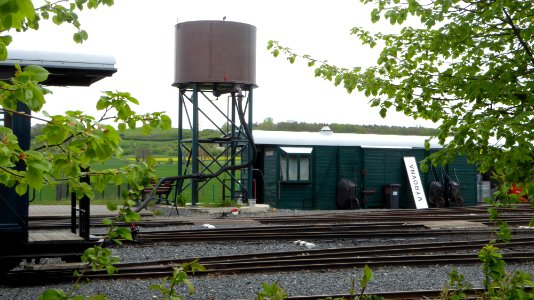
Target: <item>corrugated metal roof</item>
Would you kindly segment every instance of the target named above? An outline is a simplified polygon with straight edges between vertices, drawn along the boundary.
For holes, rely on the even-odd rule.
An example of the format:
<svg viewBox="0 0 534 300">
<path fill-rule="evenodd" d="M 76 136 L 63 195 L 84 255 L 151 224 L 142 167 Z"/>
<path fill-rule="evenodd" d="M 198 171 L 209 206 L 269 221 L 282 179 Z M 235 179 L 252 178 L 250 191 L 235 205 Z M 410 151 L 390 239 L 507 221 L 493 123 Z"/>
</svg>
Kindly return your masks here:
<svg viewBox="0 0 534 300">
<path fill-rule="evenodd" d="M 269 131 L 253 130 L 254 142 L 259 145 L 274 145 L 297 146 L 359 146 L 369 148 L 424 148 L 424 142 L 429 136 L 395 135 L 362 134 L 334 133 L 326 135 L 319 132 L 298 132 L 276 131 Z M 442 148 L 435 140 L 430 141 L 431 148 Z"/>
</svg>

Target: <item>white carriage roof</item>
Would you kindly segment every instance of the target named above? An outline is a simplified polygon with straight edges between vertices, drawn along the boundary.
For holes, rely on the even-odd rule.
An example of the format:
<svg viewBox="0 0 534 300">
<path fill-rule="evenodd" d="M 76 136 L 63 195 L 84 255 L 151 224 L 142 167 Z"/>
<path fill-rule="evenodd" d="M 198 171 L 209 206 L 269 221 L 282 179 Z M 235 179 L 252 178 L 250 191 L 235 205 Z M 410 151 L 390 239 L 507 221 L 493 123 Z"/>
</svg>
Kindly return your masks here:
<svg viewBox="0 0 534 300">
<path fill-rule="evenodd" d="M 303 146 L 359 146 L 367 148 L 404 148 L 408 149 L 415 148 L 424 148 L 424 143 L 428 136 L 398 135 L 359 134 L 323 132 L 298 132 L 276 131 L 270 131 L 254 130 L 253 133 L 255 143 L 259 145 Z M 430 143 L 431 148 L 442 148 L 434 138 Z"/>
<path fill-rule="evenodd" d="M 0 79 L 4 80 L 12 77 L 15 73 L 14 65 L 17 64 L 23 67 L 31 65 L 37 65 L 46 68 L 49 72 L 48 79 L 41 84 L 52 86 L 88 86 L 104 78 L 111 76 L 118 70 L 115 67 L 115 60 L 112 56 L 89 54 L 73 53 L 51 52 L 32 50 L 27 50 L 9 49 L 7 59 L 0 62 Z"/>
<path fill-rule="evenodd" d="M 32 50 L 9 49 L 7 59 L 0 62 L 3 66 L 5 64 L 12 65 L 15 63 L 26 66 L 29 65 L 38 65 L 43 67 L 62 68 L 91 69 L 102 69 L 115 70 L 115 60 L 113 56 L 91 54 L 75 53 L 52 52 Z"/>
</svg>

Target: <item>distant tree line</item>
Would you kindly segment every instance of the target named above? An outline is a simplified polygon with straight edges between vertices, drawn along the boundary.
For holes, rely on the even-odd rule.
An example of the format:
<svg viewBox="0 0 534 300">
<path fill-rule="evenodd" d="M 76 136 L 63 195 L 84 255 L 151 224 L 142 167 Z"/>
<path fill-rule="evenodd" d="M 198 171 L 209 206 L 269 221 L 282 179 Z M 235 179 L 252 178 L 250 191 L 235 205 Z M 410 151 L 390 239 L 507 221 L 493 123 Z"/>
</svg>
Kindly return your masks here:
<svg viewBox="0 0 534 300">
<path fill-rule="evenodd" d="M 344 124 L 333 123 L 329 124 L 319 123 L 293 122 L 289 121 L 274 123 L 273 118 L 266 118 L 262 123 L 253 123 L 253 129 L 257 130 L 280 131 L 307 132 L 319 132 L 327 124 L 334 133 L 347 133 L 370 134 L 380 134 L 403 135 L 414 135 L 429 136 L 436 133 L 436 129 L 431 128 L 419 127 L 386 126 L 384 125 L 366 125 Z"/>
<path fill-rule="evenodd" d="M 262 123 L 253 123 L 253 129 L 259 130 L 282 131 L 298 131 L 319 132 L 326 124 L 336 133 L 388 134 L 403 135 L 422 135 L 426 136 L 431 135 L 436 131 L 432 128 L 370 125 L 339 124 L 335 123 L 331 124 L 296 122 L 282 122 L 274 123 L 273 118 L 266 118 Z M 147 156 L 168 157 L 177 157 L 178 153 L 177 144 L 178 128 L 172 128 L 164 130 L 155 130 L 149 135 L 145 135 L 139 129 L 133 130 L 128 130 L 124 133 L 121 133 L 121 146 L 124 157 L 137 157 L 142 158 Z M 212 129 L 205 129 L 200 132 L 200 139 L 217 138 L 223 136 L 220 131 Z M 218 155 L 222 150 L 217 143 L 212 144 L 204 144 L 204 148 L 209 151 L 212 155 Z M 41 133 L 43 125 L 37 124 L 32 127 L 32 138 Z M 190 139 L 193 133 L 188 129 L 183 129 L 183 139 Z M 204 156 L 208 154 L 202 149 L 200 155 Z M 32 143 L 39 143 L 32 139 Z"/>
</svg>

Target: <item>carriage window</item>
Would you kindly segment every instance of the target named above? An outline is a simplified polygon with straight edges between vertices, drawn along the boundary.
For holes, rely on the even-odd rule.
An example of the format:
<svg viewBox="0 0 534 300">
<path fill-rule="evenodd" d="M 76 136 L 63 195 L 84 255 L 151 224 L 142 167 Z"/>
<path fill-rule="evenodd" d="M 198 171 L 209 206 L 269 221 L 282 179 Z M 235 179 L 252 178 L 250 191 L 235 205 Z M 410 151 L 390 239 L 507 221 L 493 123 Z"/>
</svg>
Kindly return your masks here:
<svg viewBox="0 0 534 300">
<path fill-rule="evenodd" d="M 281 180 L 284 182 L 309 182 L 311 179 L 311 160 L 312 148 L 290 147 L 281 147 L 282 153 L 280 156 L 280 166 Z"/>
</svg>

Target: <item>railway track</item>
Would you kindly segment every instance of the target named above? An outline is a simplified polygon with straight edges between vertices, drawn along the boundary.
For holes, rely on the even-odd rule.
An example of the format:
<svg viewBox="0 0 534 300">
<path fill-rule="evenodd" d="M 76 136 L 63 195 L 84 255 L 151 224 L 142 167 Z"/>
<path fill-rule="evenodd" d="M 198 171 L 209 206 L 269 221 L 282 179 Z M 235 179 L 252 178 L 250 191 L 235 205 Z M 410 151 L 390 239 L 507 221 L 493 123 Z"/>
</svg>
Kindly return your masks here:
<svg viewBox="0 0 534 300">
<path fill-rule="evenodd" d="M 234 224 L 250 222 L 256 222 L 262 224 L 312 224 L 361 223 L 389 223 L 435 221 L 466 221 L 477 222 L 489 225 L 487 207 L 477 207 L 429 209 L 425 210 L 404 209 L 392 210 L 356 210 L 331 213 L 312 214 L 295 216 L 257 217 L 249 217 L 229 218 L 223 221 Z M 190 225 L 217 220 L 219 222 L 223 222 L 220 218 L 214 217 L 209 218 L 183 217 L 178 216 L 178 218 L 169 218 L 145 217 L 136 224 L 145 227 L 156 227 Z M 519 205 L 518 208 L 500 208 L 501 215 L 500 220 L 506 221 L 513 226 L 527 226 L 534 212 L 534 208 L 527 205 Z M 29 224 L 30 229 L 70 228 L 70 218 L 59 216 L 49 216 L 41 217 L 31 216 Z M 102 227 L 102 218 L 92 217 L 90 223 L 92 227 Z M 119 221 L 117 226 L 125 226 L 130 225 Z"/>
<path fill-rule="evenodd" d="M 372 268 L 383 266 L 405 266 L 450 265 L 467 265 L 480 263 L 477 252 L 488 241 L 484 240 L 469 241 L 406 244 L 383 246 L 373 246 L 327 249 L 281 252 L 209 257 L 200 257 L 177 260 L 163 260 L 148 262 L 125 263 L 116 265 L 119 271 L 114 276 L 110 276 L 104 271 L 86 271 L 85 277 L 103 279 L 160 277 L 169 276 L 172 272 L 173 266 L 198 259 L 201 264 L 206 267 L 207 271 L 193 275 L 258 273 L 271 272 L 291 272 L 295 271 L 362 268 L 367 265 Z M 71 280 L 73 273 L 79 266 L 57 270 L 49 268 L 45 265 L 41 269 L 12 271 L 0 277 L 0 282 L 11 285 L 26 284 L 30 282 L 49 283 Z M 509 263 L 520 263 L 534 260 L 534 238 L 518 238 L 511 243 L 496 245 L 507 250 L 504 254 L 504 259 Z"/>
<path fill-rule="evenodd" d="M 448 229 L 433 229 L 423 224 L 430 222 L 462 221 L 489 225 L 486 207 L 418 210 L 365 210 L 292 216 L 260 217 L 248 217 L 244 214 L 236 218 L 221 219 L 214 217 L 178 217 L 172 220 L 162 220 L 147 218 L 137 224 L 141 226 L 140 240 L 147 243 L 165 241 L 175 242 L 285 240 L 354 239 L 356 244 L 359 240 L 401 238 L 407 241 L 425 238 L 438 239 L 446 236 L 450 239 L 460 238 L 464 241 L 452 241 L 432 243 L 419 243 L 331 249 L 315 249 L 285 252 L 209 257 L 199 257 L 200 263 L 209 270 L 194 276 L 275 272 L 290 272 L 361 268 L 367 264 L 372 268 L 383 266 L 467 265 L 480 264 L 477 254 L 482 245 L 486 244 L 494 229 L 481 227 Z M 172 266 L 195 258 L 183 260 L 162 260 L 149 262 L 118 264 L 119 273 L 111 277 L 104 272 L 87 271 L 86 277 L 106 279 L 160 277 L 172 275 Z M 24 270 L 14 271 L 0 277 L 0 283 L 7 285 L 45 284 L 72 280 L 73 269 L 50 269 L 46 266 L 39 270 Z M 532 231 L 528 229 L 513 228 L 515 238 L 513 244 L 499 245 L 505 250 L 504 257 L 508 263 L 534 262 L 534 239 L 526 238 Z M 528 225 L 534 209 L 526 206 L 519 209 L 501 209 L 501 218 L 513 226 Z M 414 299 L 437 298 L 440 291 L 412 291 L 408 292 L 377 293 L 387 299 Z M 197 225 L 214 222 L 215 218 L 220 225 L 215 229 L 164 231 L 150 231 L 145 227 L 162 227 L 172 225 Z M 69 219 L 57 220 L 30 220 L 30 227 L 37 228 L 44 226 L 69 227 Z M 316 296 L 293 296 L 288 299 L 316 299 L 351 295 L 320 295 Z M 225 228 L 221 225 L 241 226 L 250 222 L 262 224 L 254 227 L 233 227 Z M 96 226 L 102 221 L 95 217 L 91 222 Z"/>
<path fill-rule="evenodd" d="M 268 226 L 229 228 L 181 230 L 157 231 L 142 231 L 138 237 L 140 242 L 144 243 L 165 242 L 221 241 L 291 240 L 298 239 L 369 239 L 392 238 L 426 238 L 448 236 L 477 236 L 489 238 L 495 230 L 489 227 L 432 229 L 420 224 L 411 224 L 397 223 L 389 224 L 375 223 L 373 224 L 330 224 L 308 225 Z M 532 229 L 522 228 L 513 228 L 512 233 L 520 236 L 532 234 Z"/>
<path fill-rule="evenodd" d="M 375 292 L 377 293 L 369 292 L 365 295 L 373 295 L 381 297 L 386 300 L 398 300 L 421 299 L 443 299 L 439 296 L 441 296 L 442 290 L 419 290 L 415 291 L 405 291 L 383 292 Z M 343 299 L 348 300 L 355 299 L 353 295 L 347 294 L 334 294 L 332 295 L 322 295 L 300 296 L 290 296 L 285 299 L 288 300 L 300 300 L 339 299 Z M 482 289 L 472 289 L 470 290 L 464 291 L 468 299 L 481 299 L 480 296 L 485 291 Z"/>
<path fill-rule="evenodd" d="M 351 222 L 363 223 L 380 221 L 381 222 L 410 222 L 433 221 L 468 221 L 489 224 L 489 215 L 486 210 L 479 208 L 460 209 L 458 212 L 456 208 L 454 209 L 439 209 L 417 210 L 405 210 L 353 211 L 341 213 L 314 214 L 297 216 L 257 217 L 252 219 L 264 224 L 284 224 L 307 223 L 315 223 L 319 222 L 324 223 Z M 522 208 L 515 209 L 500 209 L 501 213 L 499 220 L 506 221 L 511 224 L 516 225 L 527 225 L 534 214 L 534 210 L 530 208 Z"/>
<path fill-rule="evenodd" d="M 314 223 L 336 223 L 347 222 L 364 223 L 380 221 L 381 222 L 411 222 L 434 221 L 463 221 L 478 222 L 487 225 L 491 224 L 488 220 L 488 215 L 474 216 L 450 216 L 442 215 L 440 216 L 358 216 L 334 216 L 336 217 L 325 216 L 317 217 L 313 216 L 293 218 L 255 218 L 254 220 L 264 224 L 291 224 Z M 511 225 L 518 226 L 527 226 L 532 218 L 532 216 L 504 216 L 499 218 L 499 220 L 504 221 Z"/>
<path fill-rule="evenodd" d="M 31 230 L 49 229 L 53 229 L 70 228 L 71 224 L 69 218 L 60 217 L 62 218 L 43 218 L 37 219 L 37 218 L 30 220 L 28 225 Z M 186 220 L 162 218 L 144 218 L 135 224 L 145 227 L 156 227 L 175 226 L 194 225 L 194 222 L 190 220 Z M 107 227 L 107 225 L 103 225 L 102 222 L 103 218 L 93 217 L 90 221 L 91 227 Z M 119 226 L 129 226 L 129 223 L 121 222 L 117 222 L 116 225 Z"/>
</svg>

